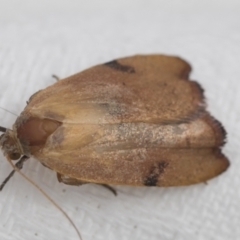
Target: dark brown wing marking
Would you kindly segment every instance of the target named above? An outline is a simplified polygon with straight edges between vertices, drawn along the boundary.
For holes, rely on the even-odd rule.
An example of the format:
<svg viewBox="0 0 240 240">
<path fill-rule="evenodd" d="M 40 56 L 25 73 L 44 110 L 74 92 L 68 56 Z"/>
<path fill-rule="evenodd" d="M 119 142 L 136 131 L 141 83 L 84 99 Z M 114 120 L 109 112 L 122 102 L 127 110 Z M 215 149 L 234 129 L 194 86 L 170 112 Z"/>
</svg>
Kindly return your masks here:
<svg viewBox="0 0 240 240">
<path fill-rule="evenodd" d="M 130 73 L 135 73 L 135 69 L 131 66 L 127 65 L 123 65 L 118 62 L 115 60 L 108 62 L 103 65 L 105 65 L 118 71 L 120 71 Z"/>
<path fill-rule="evenodd" d="M 147 186 L 156 186 L 158 181 L 158 177 L 163 173 L 165 169 L 168 165 L 168 163 L 164 161 L 160 161 L 162 162 L 159 162 L 153 165 L 148 176 L 144 179 L 144 185 Z"/>
</svg>

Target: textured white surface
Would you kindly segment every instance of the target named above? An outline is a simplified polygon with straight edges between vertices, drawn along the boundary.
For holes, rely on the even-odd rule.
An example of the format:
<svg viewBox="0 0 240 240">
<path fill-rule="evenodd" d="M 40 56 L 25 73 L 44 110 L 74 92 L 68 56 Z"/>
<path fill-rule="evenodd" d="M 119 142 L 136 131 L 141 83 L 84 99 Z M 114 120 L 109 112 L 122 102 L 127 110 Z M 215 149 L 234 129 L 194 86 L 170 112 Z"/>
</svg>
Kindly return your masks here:
<svg viewBox="0 0 240 240">
<path fill-rule="evenodd" d="M 208 108 L 216 118 L 222 122 L 228 133 L 228 142 L 224 150 L 231 162 L 231 168 L 218 178 L 209 181 L 208 185 L 200 184 L 188 187 L 172 188 L 155 188 L 117 187 L 119 197 L 114 197 L 111 193 L 98 186 L 86 185 L 78 188 L 59 184 L 54 173 L 33 160 L 26 163 L 23 171 L 46 191 L 72 218 L 81 232 L 84 240 L 130 240 L 157 239 L 166 240 L 202 240 L 240 239 L 240 179 L 239 175 L 240 163 L 240 21 L 240 2 L 231 0 L 214 1 L 208 0 L 195 1 L 179 0 L 154 0 L 150 1 L 108 0 L 103 1 L 95 0 L 43 0 L 39 1 L 23 0 L 1 0 L 0 17 L 0 106 L 19 115 L 30 95 L 54 82 L 50 75 L 55 74 L 63 78 L 93 65 L 113 59 L 138 53 L 161 53 L 178 55 L 189 61 L 194 69 L 191 77 L 203 85 L 208 102 Z M 77 239 L 76 234 L 62 214 L 17 173 L 0 194 L 0 239 L 9 240 L 57 239 L 61 240 Z M 10 128 L 16 117 L 0 109 L 0 125 Z M 0 170 L 1 182 L 12 169 L 1 154 Z"/>
</svg>

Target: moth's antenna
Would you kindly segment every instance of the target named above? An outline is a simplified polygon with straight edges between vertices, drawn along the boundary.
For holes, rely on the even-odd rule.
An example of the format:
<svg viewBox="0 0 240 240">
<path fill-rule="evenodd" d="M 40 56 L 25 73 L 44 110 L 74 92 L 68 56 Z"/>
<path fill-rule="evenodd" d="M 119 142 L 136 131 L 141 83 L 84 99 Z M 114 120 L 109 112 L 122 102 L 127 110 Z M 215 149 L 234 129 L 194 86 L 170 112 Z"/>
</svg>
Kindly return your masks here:
<svg viewBox="0 0 240 240">
<path fill-rule="evenodd" d="M 72 225 L 76 232 L 80 240 L 83 240 L 80 233 L 77 228 L 73 221 L 71 219 L 68 215 L 53 199 L 41 188 L 34 182 L 19 170 L 17 166 L 14 165 L 9 157 L 7 155 L 7 159 L 10 164 L 15 171 L 17 172 L 37 189 L 55 206 L 69 221 L 71 225 Z M 22 158 L 26 157 L 27 156 L 23 156 Z"/>
<path fill-rule="evenodd" d="M 2 107 L 0 107 L 0 109 L 2 109 L 9 113 L 10 113 L 18 117 L 18 115 Z"/>
</svg>

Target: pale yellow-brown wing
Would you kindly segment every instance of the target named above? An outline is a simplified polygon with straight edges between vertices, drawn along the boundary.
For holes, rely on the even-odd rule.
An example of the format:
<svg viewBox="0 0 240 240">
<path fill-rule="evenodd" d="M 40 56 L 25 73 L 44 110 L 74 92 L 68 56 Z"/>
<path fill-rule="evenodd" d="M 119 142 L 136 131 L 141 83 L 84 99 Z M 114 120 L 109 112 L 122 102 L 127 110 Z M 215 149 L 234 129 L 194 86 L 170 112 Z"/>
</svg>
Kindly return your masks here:
<svg viewBox="0 0 240 240">
<path fill-rule="evenodd" d="M 44 146 L 39 149 L 32 151 L 32 155 L 38 159 L 53 170 L 66 176 L 88 182 L 155 186 L 168 186 L 187 185 L 207 180 L 223 172 L 229 165 L 228 161 L 220 150 L 220 146 L 224 143 L 225 133 L 220 124 L 205 111 L 202 91 L 198 84 L 187 79 L 190 71 L 190 66 L 179 58 L 157 55 L 150 55 L 125 58 L 94 67 L 61 81 L 33 95 L 17 123 L 18 128 L 29 117 L 45 118 L 60 122 L 61 124 L 54 133 L 49 136 Z"/>
</svg>

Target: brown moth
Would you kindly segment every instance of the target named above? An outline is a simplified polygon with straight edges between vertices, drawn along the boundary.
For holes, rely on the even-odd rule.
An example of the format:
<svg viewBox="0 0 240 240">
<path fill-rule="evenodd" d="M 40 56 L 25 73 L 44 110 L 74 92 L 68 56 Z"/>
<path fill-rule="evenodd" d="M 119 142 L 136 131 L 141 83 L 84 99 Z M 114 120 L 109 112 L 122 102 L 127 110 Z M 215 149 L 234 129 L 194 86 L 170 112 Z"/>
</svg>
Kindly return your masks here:
<svg viewBox="0 0 240 240">
<path fill-rule="evenodd" d="M 230 161 L 220 152 L 225 140 L 225 131 L 219 122 L 212 117 L 205 109 L 203 91 L 199 84 L 188 79 L 191 68 L 188 63 L 177 57 L 158 55 L 137 55 L 116 60 L 96 66 L 57 82 L 31 96 L 27 105 L 14 124 L 12 129 L 0 128 L 4 132 L 0 139 L 0 144 L 6 157 L 13 160 L 18 159 L 22 156 L 22 161 L 17 168 L 21 168 L 24 161 L 29 157 L 33 157 L 41 162 L 45 166 L 56 172 L 59 181 L 68 184 L 79 185 L 85 183 L 114 184 L 140 186 L 173 186 L 188 185 L 206 181 L 218 175 L 227 169 Z"/>
</svg>

